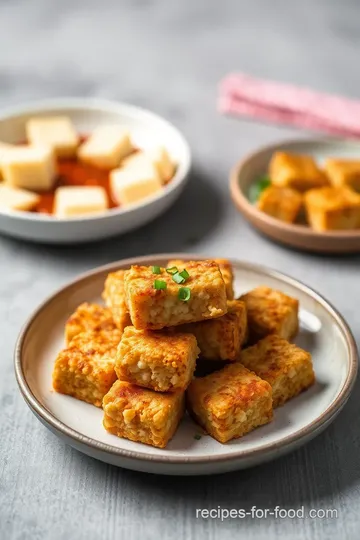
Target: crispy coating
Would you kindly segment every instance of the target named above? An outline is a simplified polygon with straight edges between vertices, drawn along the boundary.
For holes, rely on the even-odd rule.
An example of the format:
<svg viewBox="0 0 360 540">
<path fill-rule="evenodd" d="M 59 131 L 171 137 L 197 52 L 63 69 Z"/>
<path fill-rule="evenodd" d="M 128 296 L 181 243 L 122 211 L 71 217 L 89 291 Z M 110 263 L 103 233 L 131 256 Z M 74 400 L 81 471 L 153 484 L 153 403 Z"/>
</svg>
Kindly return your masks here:
<svg viewBox="0 0 360 540">
<path fill-rule="evenodd" d="M 233 363 L 203 378 L 194 379 L 187 390 L 187 400 L 189 412 L 208 433 L 220 442 L 225 443 L 235 438 L 239 438 L 259 426 L 270 422 L 273 417 L 272 398 L 272 392 L 270 384 L 260 378 L 239 363 Z"/>
<path fill-rule="evenodd" d="M 282 152 L 277 152 L 272 155 L 269 167 L 269 174 L 272 182 L 275 186 L 282 187 L 289 187 L 302 192 L 306 191 L 309 189 L 326 186 L 329 182 L 324 172 L 320 170 L 311 156 L 294 154 Z"/>
<path fill-rule="evenodd" d="M 240 300 L 227 301 L 228 311 L 225 315 L 216 319 L 208 320 L 177 327 L 183 331 L 192 333 L 195 335 L 202 357 L 208 360 L 224 360 L 236 361 L 242 345 L 246 341 L 248 332 L 247 327 L 247 312 L 245 303 Z"/>
<path fill-rule="evenodd" d="M 318 231 L 355 229 L 360 227 L 360 195 L 347 187 L 330 187 L 321 189 L 311 190 L 305 194 L 305 204 L 307 216 L 310 225 L 314 230 Z"/>
<path fill-rule="evenodd" d="M 118 350 L 115 366 L 115 370 L 119 379 L 161 392 L 173 392 L 179 390 L 185 390 L 190 383 L 195 369 L 196 359 L 199 353 L 195 335 L 183 333 L 171 334 L 164 332 L 155 332 L 138 330 L 130 326 L 125 328 Z"/>
<path fill-rule="evenodd" d="M 118 328 L 123 331 L 124 328 L 132 324 L 125 300 L 124 280 L 125 270 L 119 270 L 108 275 L 105 282 L 104 290 L 102 296 L 107 306 L 111 311 L 115 323 Z"/>
<path fill-rule="evenodd" d="M 310 387 L 315 381 L 315 377 L 310 353 L 309 353 L 280 337 L 276 335 L 270 335 L 257 343 L 257 344 L 242 351 L 239 357 L 239 361 L 250 370 L 255 372 L 260 377 L 265 380 L 272 386 L 273 398 L 273 408 L 278 407 L 304 390 Z"/>
<path fill-rule="evenodd" d="M 125 287 L 126 301 L 133 325 L 138 329 L 148 329 L 153 330 L 223 316 L 227 311 L 225 284 L 218 266 L 214 261 L 190 261 L 186 263 L 186 268 L 190 276 L 182 285 L 177 284 L 163 267 L 160 274 L 153 274 L 152 267 L 140 266 L 133 266 L 125 274 Z M 179 291 L 182 286 L 190 289 L 191 296 L 188 301 L 182 301 L 179 297 Z M 166 290 L 158 290 L 154 288 L 155 279 L 166 283 Z"/>
<path fill-rule="evenodd" d="M 241 296 L 239 299 L 244 301 L 247 306 L 249 338 L 249 343 L 253 344 L 267 335 L 276 334 L 284 338 L 289 340 L 295 337 L 298 331 L 299 324 L 298 315 L 299 304 L 298 300 L 278 291 L 265 286 L 260 286 Z"/>
<path fill-rule="evenodd" d="M 114 367 L 117 347 L 121 337 L 121 332 L 117 329 L 111 330 L 107 329 L 81 333 L 75 336 L 68 347 L 59 353 L 55 362 L 53 374 L 53 387 L 58 393 L 66 394 L 95 405 L 101 407 L 103 397 L 109 390 L 116 378 Z"/>
<path fill-rule="evenodd" d="M 83 332 L 95 330 L 111 330 L 116 328 L 112 316 L 111 311 L 108 309 L 96 304 L 82 303 L 68 319 L 65 326 L 65 340 L 67 345 L 69 345 L 72 339 L 77 335 Z"/>
<path fill-rule="evenodd" d="M 328 158 L 325 162 L 324 168 L 330 180 L 331 184 L 335 187 L 347 186 L 355 190 L 360 192 L 360 160 Z"/>
<path fill-rule="evenodd" d="M 218 259 L 213 259 L 220 269 L 223 278 L 225 283 L 226 288 L 227 300 L 234 300 L 234 294 L 233 283 L 234 279 L 232 265 L 230 261 L 227 259 L 216 258 Z M 187 267 L 188 261 L 176 259 L 168 261 L 168 268 L 176 266 L 180 271 Z"/>
<path fill-rule="evenodd" d="M 184 413 L 184 392 L 180 391 L 172 393 L 161 393 L 139 387 L 124 381 L 117 380 L 103 399 L 104 416 L 103 423 L 106 430 L 116 436 L 162 448 L 164 448 L 173 436 Z"/>
<path fill-rule="evenodd" d="M 274 186 L 272 185 L 267 188 L 261 193 L 257 203 L 258 209 L 275 218 L 288 223 L 294 223 L 296 220 L 302 206 L 303 200 L 302 194 L 291 188 Z"/>
</svg>

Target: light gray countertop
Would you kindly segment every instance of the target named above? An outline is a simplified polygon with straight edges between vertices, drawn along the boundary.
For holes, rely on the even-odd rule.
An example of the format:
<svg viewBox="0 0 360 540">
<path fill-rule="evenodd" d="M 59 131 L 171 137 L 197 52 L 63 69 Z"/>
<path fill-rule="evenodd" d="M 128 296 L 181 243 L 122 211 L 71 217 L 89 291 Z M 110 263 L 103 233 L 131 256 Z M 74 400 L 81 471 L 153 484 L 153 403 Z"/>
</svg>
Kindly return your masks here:
<svg viewBox="0 0 360 540">
<path fill-rule="evenodd" d="M 93 96 L 118 99 L 153 109 L 175 123 L 187 136 L 193 149 L 194 171 L 191 182 L 176 206 L 147 228 L 99 244 L 80 247 L 43 247 L 0 237 L 0 368 L 0 539 L 5 540 L 101 540 L 125 538 L 129 540 L 161 538 L 208 539 L 245 537 L 249 540 L 278 538 L 359 539 L 360 513 L 360 445 L 359 400 L 360 382 L 342 413 L 322 435 L 302 449 L 271 464 L 224 476 L 189 478 L 160 477 L 118 469 L 86 457 L 62 443 L 35 419 L 17 391 L 12 362 L 13 348 L 20 327 L 41 300 L 76 274 L 107 262 L 126 257 L 166 251 L 191 251 L 234 257 L 271 266 L 306 282 L 330 300 L 344 314 L 360 344 L 360 256 L 322 257 L 288 250 L 266 240 L 251 229 L 229 201 L 227 174 L 231 165 L 242 155 L 260 145 L 299 134 L 294 130 L 221 117 L 216 111 L 216 83 L 231 70 L 239 70 L 260 76 L 311 86 L 319 90 L 360 97 L 359 46 L 360 4 L 354 0 L 338 2 L 306 0 L 294 3 L 286 0 L 236 1 L 184 0 L 177 2 L 154 0 L 98 1 L 0 0 L 0 107 L 31 99 L 63 95 Z M 229 508 L 300 508 L 337 508 L 338 519 L 251 519 L 241 520 L 195 519 L 196 508 L 216 508 L 220 505 Z"/>
</svg>

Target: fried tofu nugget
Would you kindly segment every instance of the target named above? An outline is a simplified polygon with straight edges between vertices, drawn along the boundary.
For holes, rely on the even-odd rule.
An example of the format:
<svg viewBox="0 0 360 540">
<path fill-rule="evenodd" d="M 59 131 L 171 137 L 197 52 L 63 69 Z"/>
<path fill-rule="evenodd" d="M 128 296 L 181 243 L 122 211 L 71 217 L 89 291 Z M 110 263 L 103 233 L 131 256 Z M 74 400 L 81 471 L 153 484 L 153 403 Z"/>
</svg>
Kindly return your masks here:
<svg viewBox="0 0 360 540">
<path fill-rule="evenodd" d="M 125 274 L 125 289 L 126 301 L 133 325 L 138 329 L 145 329 L 154 330 L 186 323 L 219 317 L 227 312 L 225 284 L 218 266 L 214 261 L 188 261 L 185 266 L 189 276 L 184 283 L 180 284 L 174 281 L 174 276 L 169 274 L 163 267 L 159 269 L 160 273 L 153 273 L 153 267 L 139 266 L 133 266 Z M 181 290 L 186 296 L 181 296 Z M 162 288 L 156 288 L 157 284 Z"/>
<path fill-rule="evenodd" d="M 122 380 L 161 392 L 173 392 L 179 390 L 185 390 L 190 383 L 195 369 L 196 359 L 199 353 L 195 336 L 191 334 L 181 333 L 171 334 L 163 332 L 155 332 L 138 330 L 130 326 L 125 328 L 118 350 L 115 368 L 118 378 Z"/>
<path fill-rule="evenodd" d="M 275 152 L 271 159 L 269 167 L 269 175 L 274 186 L 281 187 L 288 187 L 303 192 L 313 188 L 323 187 L 329 184 L 326 174 L 318 167 L 314 159 L 308 155 L 303 155 L 280 152 Z"/>
<path fill-rule="evenodd" d="M 260 286 L 241 296 L 240 300 L 244 301 L 246 305 L 248 317 L 249 343 L 253 344 L 267 335 L 276 334 L 288 340 L 293 339 L 297 334 L 299 325 L 298 316 L 299 303 L 298 300 L 283 293 L 265 286 Z"/>
<path fill-rule="evenodd" d="M 82 303 L 68 319 L 65 326 L 65 340 L 67 345 L 69 345 L 72 339 L 77 335 L 83 332 L 95 330 L 112 330 L 116 328 L 112 315 L 110 310 L 99 305 L 87 303 Z"/>
<path fill-rule="evenodd" d="M 109 390 L 116 379 L 116 375 L 114 367 L 117 348 L 121 337 L 121 332 L 117 329 L 110 330 L 106 329 L 81 333 L 73 338 L 69 346 L 58 354 L 53 371 L 53 387 L 55 391 L 72 396 L 78 399 L 92 404 L 101 407 L 103 397 Z"/>
<path fill-rule="evenodd" d="M 103 298 L 107 306 L 111 311 L 116 326 L 122 331 L 127 326 L 133 325 L 132 324 L 125 299 L 124 278 L 125 270 L 120 270 L 109 274 L 106 279 L 103 294 Z"/>
<path fill-rule="evenodd" d="M 308 221 L 311 227 L 316 231 L 322 232 L 330 230 L 347 230 L 360 228 L 360 195 L 348 187 L 331 187 L 311 190 L 305 194 L 305 205 Z"/>
<path fill-rule="evenodd" d="M 225 443 L 233 439 L 241 437 L 259 426 L 269 422 L 273 419 L 272 392 L 270 384 L 260 378 L 239 363 L 233 363 L 203 378 L 194 379 L 187 390 L 187 403 L 189 412 L 202 427 L 212 436 L 221 443 Z"/>
<path fill-rule="evenodd" d="M 324 167 L 332 185 L 336 187 L 348 186 L 356 191 L 360 192 L 360 160 L 328 158 L 325 162 Z"/>
<path fill-rule="evenodd" d="M 234 294 L 233 283 L 234 279 L 232 266 L 231 262 L 227 259 L 216 258 L 218 259 L 213 259 L 220 269 L 223 278 L 225 283 L 226 288 L 227 300 L 234 300 Z M 176 259 L 168 261 L 168 268 L 177 267 L 180 271 L 186 268 L 188 261 Z"/>
<path fill-rule="evenodd" d="M 285 187 L 270 186 L 261 193 L 256 206 L 263 212 L 275 218 L 288 223 L 294 223 L 298 216 L 303 203 L 303 197 L 301 193 L 291 188 Z"/>
<path fill-rule="evenodd" d="M 184 413 L 184 392 L 180 391 L 172 393 L 161 393 L 140 387 L 124 381 L 117 380 L 105 396 L 103 402 L 104 415 L 103 424 L 107 431 L 119 437 L 161 448 L 165 447 L 173 436 Z"/>
<path fill-rule="evenodd" d="M 239 362 L 265 380 L 271 385 L 273 396 L 273 408 L 278 407 L 304 390 L 310 387 L 315 381 L 315 377 L 310 353 L 309 353 L 280 337 L 276 335 L 270 335 L 260 341 L 255 345 L 244 350 L 240 353 Z"/>
</svg>

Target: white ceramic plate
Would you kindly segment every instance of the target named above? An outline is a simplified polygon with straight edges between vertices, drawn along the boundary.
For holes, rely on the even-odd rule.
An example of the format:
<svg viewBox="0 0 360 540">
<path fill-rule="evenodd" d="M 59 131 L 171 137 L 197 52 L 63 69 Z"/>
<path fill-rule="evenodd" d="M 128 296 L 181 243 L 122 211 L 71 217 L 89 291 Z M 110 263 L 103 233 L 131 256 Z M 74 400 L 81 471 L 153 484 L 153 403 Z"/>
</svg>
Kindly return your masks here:
<svg viewBox="0 0 360 540">
<path fill-rule="evenodd" d="M 118 123 L 129 129 L 136 145 L 144 149 L 158 145 L 166 147 L 177 166 L 175 175 L 171 182 L 159 193 L 127 208 L 115 208 L 98 215 L 85 218 L 60 219 L 42 214 L 16 211 L 10 212 L 0 212 L 0 233 L 38 242 L 55 243 L 71 243 L 91 241 L 124 233 L 137 228 L 156 218 L 172 205 L 179 196 L 187 181 L 191 162 L 189 146 L 179 131 L 171 123 L 148 111 L 121 103 L 88 98 L 68 98 L 66 99 L 53 99 L 20 106 L 10 110 L 0 112 L 0 141 L 14 144 L 25 139 L 25 123 L 31 116 L 65 115 L 71 118 L 79 133 L 91 133 L 95 127 L 107 123 Z"/>
<path fill-rule="evenodd" d="M 164 265 L 169 258 L 195 258 L 195 255 L 169 254 L 121 261 L 98 269 L 82 276 L 57 292 L 36 310 L 21 333 L 16 347 L 15 368 L 20 389 L 28 405 L 45 426 L 78 450 L 103 461 L 126 468 L 154 473 L 182 475 L 219 473 L 247 467 L 275 458 L 300 446 L 321 432 L 334 418 L 347 401 L 355 381 L 358 362 L 355 342 L 349 329 L 342 318 L 331 305 L 318 294 L 299 282 L 274 271 L 256 265 L 234 261 L 236 295 L 262 284 L 279 289 L 298 298 L 301 305 L 301 327 L 297 343 L 312 353 L 317 381 L 313 387 L 275 411 L 274 421 L 239 439 L 223 445 L 209 436 L 202 436 L 200 440 L 193 438 L 200 430 L 188 416 L 183 420 L 175 436 L 166 449 L 160 449 L 118 438 L 106 432 L 102 425 L 102 411 L 91 405 L 52 391 L 51 375 L 56 354 L 64 346 L 63 337 L 64 325 L 67 318 L 80 303 L 86 301 L 95 302 L 99 301 L 105 277 L 111 271 L 134 264 L 157 264 Z"/>
</svg>

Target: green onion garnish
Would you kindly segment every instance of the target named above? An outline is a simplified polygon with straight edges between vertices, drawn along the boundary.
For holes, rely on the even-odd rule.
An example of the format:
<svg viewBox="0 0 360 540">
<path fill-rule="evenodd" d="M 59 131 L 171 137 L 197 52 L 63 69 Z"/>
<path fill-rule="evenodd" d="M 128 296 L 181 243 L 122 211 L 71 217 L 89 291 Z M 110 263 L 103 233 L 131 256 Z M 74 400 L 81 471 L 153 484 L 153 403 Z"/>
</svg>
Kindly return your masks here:
<svg viewBox="0 0 360 540">
<path fill-rule="evenodd" d="M 271 185 L 271 180 L 269 176 L 265 175 L 264 175 L 257 178 L 254 183 L 250 186 L 249 191 L 249 198 L 251 203 L 255 204 L 259 198 L 262 192 Z"/>
<path fill-rule="evenodd" d="M 185 282 L 185 277 L 184 277 L 178 272 L 173 275 L 172 276 L 173 281 L 179 284 L 181 284 Z"/>
<path fill-rule="evenodd" d="M 177 274 L 178 270 L 176 266 L 173 267 L 165 269 L 167 270 L 165 271 L 171 275 Z"/>
<path fill-rule="evenodd" d="M 154 288 L 157 290 L 165 290 L 167 287 L 167 283 L 165 281 L 161 280 L 155 280 L 154 283 Z"/>
<path fill-rule="evenodd" d="M 186 281 L 190 276 L 186 269 L 185 269 L 181 272 L 179 272 L 180 277 L 181 275 Z"/>
<path fill-rule="evenodd" d="M 152 273 L 155 274 L 159 274 L 161 273 L 161 269 L 160 266 L 152 266 Z"/>
<path fill-rule="evenodd" d="M 190 288 L 186 287 L 182 287 L 179 289 L 178 296 L 181 301 L 185 301 L 185 302 L 189 300 L 191 296 L 191 292 Z"/>
<path fill-rule="evenodd" d="M 194 439 L 199 440 L 201 439 L 201 435 L 197 434 L 194 436 Z"/>
</svg>

